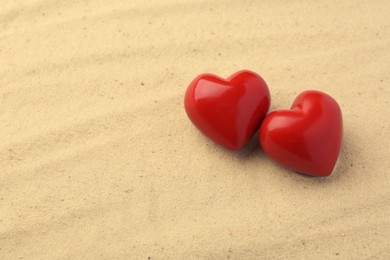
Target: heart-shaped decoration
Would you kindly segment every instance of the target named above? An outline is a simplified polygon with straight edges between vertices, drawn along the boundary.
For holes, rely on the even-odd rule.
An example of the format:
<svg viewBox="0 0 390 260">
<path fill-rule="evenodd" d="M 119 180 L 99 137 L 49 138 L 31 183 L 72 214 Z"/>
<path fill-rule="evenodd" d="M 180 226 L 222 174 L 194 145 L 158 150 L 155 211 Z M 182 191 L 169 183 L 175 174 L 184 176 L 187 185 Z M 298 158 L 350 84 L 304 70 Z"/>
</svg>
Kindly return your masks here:
<svg viewBox="0 0 390 260">
<path fill-rule="evenodd" d="M 327 94 L 317 91 L 305 91 L 298 96 L 292 105 L 291 110 L 283 110 L 270 113 L 264 120 L 260 129 L 259 140 L 266 154 L 275 161 L 292 170 L 302 173 L 314 176 L 329 176 L 332 172 L 338 158 L 342 141 L 342 116 L 340 108 L 336 101 Z"/>
<path fill-rule="evenodd" d="M 211 74 L 203 74 L 197 77 L 189 86 L 186 92 L 184 101 L 187 114 L 194 125 L 204 134 L 216 143 L 230 150 L 238 150 L 248 143 L 251 138 L 259 127 L 261 122 L 267 113 L 270 105 L 270 94 L 267 86 L 265 82 L 260 76 L 253 72 L 249 71 L 241 71 L 232 75 L 226 80 Z"/>
</svg>

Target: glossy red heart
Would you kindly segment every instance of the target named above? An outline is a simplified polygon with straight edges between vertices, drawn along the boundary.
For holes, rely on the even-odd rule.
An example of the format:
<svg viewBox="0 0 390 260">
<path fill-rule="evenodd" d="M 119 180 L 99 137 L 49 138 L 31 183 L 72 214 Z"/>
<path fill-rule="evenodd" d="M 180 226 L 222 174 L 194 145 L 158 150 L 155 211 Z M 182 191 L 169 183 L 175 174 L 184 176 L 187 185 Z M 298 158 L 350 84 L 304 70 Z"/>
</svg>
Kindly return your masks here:
<svg viewBox="0 0 390 260">
<path fill-rule="evenodd" d="M 327 94 L 317 91 L 305 91 L 298 96 L 292 105 L 291 110 L 283 110 L 270 113 L 264 120 L 260 128 L 259 139 L 265 153 L 275 161 L 292 170 L 302 173 L 314 176 L 329 176 L 332 172 L 338 158 L 342 141 L 342 116 L 340 108 L 336 101 Z"/>
<path fill-rule="evenodd" d="M 268 88 L 265 82 L 260 76 L 253 72 L 247 71 L 241 71 L 232 75 L 226 80 L 211 74 L 203 74 L 197 77 L 189 86 L 186 92 L 184 101 L 187 114 L 194 125 L 204 134 L 216 143 L 230 150 L 238 150 L 248 143 L 259 127 L 261 122 L 267 113 L 270 105 L 270 96 Z"/>
</svg>

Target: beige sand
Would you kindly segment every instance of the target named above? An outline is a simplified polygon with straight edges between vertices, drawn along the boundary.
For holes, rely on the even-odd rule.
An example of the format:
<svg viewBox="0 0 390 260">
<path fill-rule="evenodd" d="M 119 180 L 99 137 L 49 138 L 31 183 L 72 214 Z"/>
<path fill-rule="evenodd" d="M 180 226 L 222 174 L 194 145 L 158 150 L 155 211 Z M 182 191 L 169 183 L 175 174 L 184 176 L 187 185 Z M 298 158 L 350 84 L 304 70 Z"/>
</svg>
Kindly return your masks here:
<svg viewBox="0 0 390 260">
<path fill-rule="evenodd" d="M 298 259 L 323 258 L 356 259 L 372 257 L 376 259 L 390 259 L 390 75 L 390 1 L 282 1 L 221 1 L 137 0 L 108 1 L 0 0 L 0 259 L 267 259 L 283 258 Z M 280 167 L 265 157 L 256 140 L 238 153 L 227 152 L 211 143 L 192 126 L 183 109 L 183 94 L 189 82 L 200 73 L 208 71 L 225 77 L 240 69 L 251 69 L 261 74 L 268 82 L 272 95 L 272 110 L 289 107 L 296 95 L 305 89 L 318 89 L 331 94 L 341 105 L 344 117 L 345 137 L 337 169 L 331 177 L 322 179 L 302 176 Z"/>
</svg>

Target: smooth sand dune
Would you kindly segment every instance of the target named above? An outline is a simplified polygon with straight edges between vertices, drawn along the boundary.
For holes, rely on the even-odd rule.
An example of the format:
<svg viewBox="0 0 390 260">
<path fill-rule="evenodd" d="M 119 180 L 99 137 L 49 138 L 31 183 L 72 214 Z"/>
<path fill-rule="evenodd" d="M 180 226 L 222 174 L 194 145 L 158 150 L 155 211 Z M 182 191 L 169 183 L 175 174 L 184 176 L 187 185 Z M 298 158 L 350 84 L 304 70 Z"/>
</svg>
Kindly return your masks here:
<svg viewBox="0 0 390 260">
<path fill-rule="evenodd" d="M 390 75 L 390 1 L 367 1 L 283 1 L 235 1 L 123 0 L 107 1 L 1 0 L 0 7 L 0 259 L 283 259 L 390 259 Z M 240 69 L 250 69 L 262 75 L 270 87 L 272 98 L 271 110 L 289 108 L 297 94 L 308 89 L 318 89 L 331 95 L 340 103 L 344 118 L 344 140 L 337 168 L 330 178 L 308 178 L 285 169 L 266 158 L 255 139 L 241 151 L 233 153 L 216 146 L 199 133 L 187 118 L 183 106 L 184 91 L 194 77 L 205 71 L 226 77 Z"/>
</svg>

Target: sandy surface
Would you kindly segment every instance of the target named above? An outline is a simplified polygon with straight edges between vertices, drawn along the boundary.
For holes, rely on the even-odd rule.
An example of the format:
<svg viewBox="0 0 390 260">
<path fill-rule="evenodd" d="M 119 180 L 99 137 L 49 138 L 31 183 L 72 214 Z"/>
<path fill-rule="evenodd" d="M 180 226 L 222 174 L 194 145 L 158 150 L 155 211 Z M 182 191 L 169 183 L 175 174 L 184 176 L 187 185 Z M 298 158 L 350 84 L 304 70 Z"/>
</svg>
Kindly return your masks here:
<svg viewBox="0 0 390 260">
<path fill-rule="evenodd" d="M 390 1 L 283 1 L 184 1 L 174 0 L 96 1 L 0 0 L 0 259 L 234 259 L 285 258 L 296 259 L 323 258 L 356 259 L 363 258 L 390 259 L 390 48 Z M 204 72 L 227 76 L 240 69 L 250 69 L 262 75 L 270 87 L 272 98 L 271 110 L 288 108 L 298 93 L 308 89 L 316 89 L 329 93 L 341 104 L 344 118 L 344 142 L 336 171 L 328 178 L 309 178 L 284 169 L 265 157 L 256 139 L 240 152 L 232 153 L 215 146 L 195 129 L 186 116 L 183 106 L 184 91 L 194 77 Z"/>
</svg>

